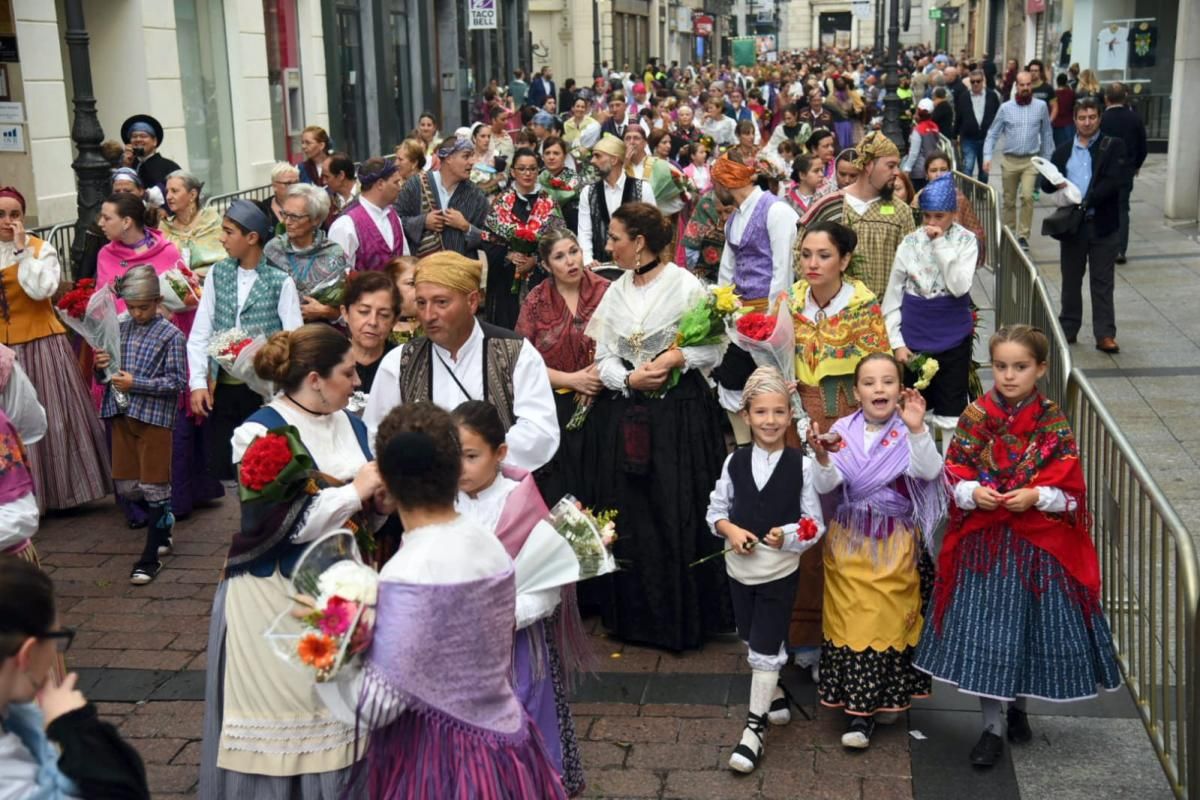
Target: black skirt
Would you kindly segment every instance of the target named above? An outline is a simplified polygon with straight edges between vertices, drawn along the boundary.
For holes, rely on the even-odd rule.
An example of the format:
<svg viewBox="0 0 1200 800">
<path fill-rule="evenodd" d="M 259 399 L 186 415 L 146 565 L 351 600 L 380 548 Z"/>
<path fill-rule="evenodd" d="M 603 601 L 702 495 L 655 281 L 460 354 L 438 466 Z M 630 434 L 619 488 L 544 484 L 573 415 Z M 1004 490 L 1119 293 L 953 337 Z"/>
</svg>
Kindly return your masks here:
<svg viewBox="0 0 1200 800">
<path fill-rule="evenodd" d="M 970 401 L 969 392 L 969 378 L 972 360 L 974 339 L 973 334 L 967 336 L 960 344 L 944 352 L 928 354 L 939 362 L 939 368 L 927 388 L 921 391 L 930 412 L 941 416 L 956 417 L 961 415 Z M 905 370 L 905 384 L 911 387 L 919 377 L 909 370 Z"/>
<path fill-rule="evenodd" d="M 603 592 L 603 622 L 610 633 L 624 641 L 679 651 L 700 647 L 709 636 L 733 630 L 733 619 L 724 561 L 718 557 L 694 568 L 688 564 L 722 549 L 725 541 L 712 535 L 705 521 L 709 494 L 719 477 L 726 452 L 721 427 L 721 411 L 706 381 L 697 372 L 687 372 L 664 399 L 626 398 L 615 392 L 598 397 L 587 424 L 598 434 L 598 455 L 593 465 L 596 498 L 591 507 L 617 509 L 615 555 L 621 567 L 617 573 L 590 582 L 589 595 Z"/>
<path fill-rule="evenodd" d="M 551 507 L 566 494 L 571 494 L 586 507 L 595 507 L 595 463 L 598 452 L 597 445 L 600 439 L 592 412 L 596 411 L 594 404 L 580 430 L 568 431 L 565 427 L 576 411 L 575 392 L 560 393 L 555 392 L 554 396 L 560 433 L 560 445 L 553 459 L 535 473 L 535 480 L 546 504 Z"/>
</svg>

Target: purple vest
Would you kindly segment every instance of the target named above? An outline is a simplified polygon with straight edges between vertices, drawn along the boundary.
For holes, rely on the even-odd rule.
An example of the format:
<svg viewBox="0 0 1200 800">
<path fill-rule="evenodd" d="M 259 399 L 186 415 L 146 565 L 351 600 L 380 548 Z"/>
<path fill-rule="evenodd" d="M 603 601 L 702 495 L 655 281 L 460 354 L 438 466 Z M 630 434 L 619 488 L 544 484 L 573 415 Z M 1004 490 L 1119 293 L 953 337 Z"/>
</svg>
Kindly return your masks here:
<svg viewBox="0 0 1200 800">
<path fill-rule="evenodd" d="M 394 246 L 390 248 L 380 233 L 370 213 L 362 204 L 358 203 L 345 212 L 354 223 L 358 244 L 353 267 L 354 271 L 382 271 L 389 260 L 395 256 L 403 255 L 404 235 L 397 213 L 391 208 L 386 209 L 387 217 L 392 229 Z"/>
<path fill-rule="evenodd" d="M 735 262 L 733 274 L 733 282 L 736 292 L 744 301 L 765 299 L 769 296 L 773 271 L 773 262 L 770 241 L 767 228 L 768 211 L 778 199 L 767 191 L 762 193 L 743 232 L 740 245 L 732 245 L 731 233 L 733 218 L 726 223 L 726 244 L 734 248 Z"/>
</svg>

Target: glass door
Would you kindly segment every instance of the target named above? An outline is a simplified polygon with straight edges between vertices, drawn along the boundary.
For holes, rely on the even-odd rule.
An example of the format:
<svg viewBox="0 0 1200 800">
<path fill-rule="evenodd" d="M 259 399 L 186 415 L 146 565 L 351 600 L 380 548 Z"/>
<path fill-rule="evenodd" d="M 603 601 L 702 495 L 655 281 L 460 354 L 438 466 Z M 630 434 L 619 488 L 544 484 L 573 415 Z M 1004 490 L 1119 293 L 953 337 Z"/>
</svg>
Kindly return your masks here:
<svg viewBox="0 0 1200 800">
<path fill-rule="evenodd" d="M 188 79 L 181 82 L 185 129 L 187 133 L 188 164 L 191 172 L 205 182 L 205 196 L 237 190 L 232 107 L 226 46 L 226 32 L 222 4 L 187 0 L 174 0 L 176 36 L 180 70 Z"/>
<path fill-rule="evenodd" d="M 391 151 L 415 125 L 414 112 L 414 97 L 419 95 L 419 88 L 414 79 L 411 60 L 412 54 L 410 43 L 411 27 L 406 0 L 393 0 L 388 6 L 384 36 L 384 68 L 382 74 L 385 84 L 381 106 L 381 128 L 382 150 L 386 153 Z"/>
<path fill-rule="evenodd" d="M 336 146 L 348 148 L 353 158 L 358 161 L 368 157 L 367 131 L 365 115 L 363 53 L 359 12 L 356 4 L 352 7 L 339 6 L 335 13 L 335 40 L 340 72 L 340 110 L 344 142 Z"/>
</svg>

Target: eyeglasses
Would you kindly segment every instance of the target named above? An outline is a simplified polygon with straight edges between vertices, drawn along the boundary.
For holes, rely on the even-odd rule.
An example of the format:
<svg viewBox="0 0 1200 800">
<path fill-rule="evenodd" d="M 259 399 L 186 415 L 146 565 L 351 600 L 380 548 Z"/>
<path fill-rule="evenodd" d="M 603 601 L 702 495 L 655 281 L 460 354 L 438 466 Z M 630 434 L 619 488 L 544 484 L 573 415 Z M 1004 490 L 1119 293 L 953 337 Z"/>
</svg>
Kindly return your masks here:
<svg viewBox="0 0 1200 800">
<path fill-rule="evenodd" d="M 310 218 L 305 214 L 298 214 L 287 212 L 283 212 L 281 215 L 282 219 L 285 223 L 292 222 L 301 222 Z"/>
<path fill-rule="evenodd" d="M 54 641 L 56 652 L 63 653 L 69 649 L 73 641 L 75 634 L 75 630 L 70 628 L 62 628 L 59 630 L 46 633 L 35 638 L 44 640 L 48 639 Z"/>
<path fill-rule="evenodd" d="M 978 85 L 983 83 L 985 82 L 981 79 L 972 79 L 971 78 L 970 83 Z"/>
<path fill-rule="evenodd" d="M 539 170 L 537 166 L 527 166 L 517 167 L 515 166 L 511 168 L 513 172 L 538 172 Z"/>
</svg>

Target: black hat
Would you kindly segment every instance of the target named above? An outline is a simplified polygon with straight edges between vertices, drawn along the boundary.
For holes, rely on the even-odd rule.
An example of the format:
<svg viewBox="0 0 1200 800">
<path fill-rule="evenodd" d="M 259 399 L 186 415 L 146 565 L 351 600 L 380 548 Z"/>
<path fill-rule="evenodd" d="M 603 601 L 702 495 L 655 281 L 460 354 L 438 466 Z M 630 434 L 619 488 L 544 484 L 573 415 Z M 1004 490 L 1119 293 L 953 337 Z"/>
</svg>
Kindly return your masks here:
<svg viewBox="0 0 1200 800">
<path fill-rule="evenodd" d="M 155 138 L 160 146 L 164 138 L 164 130 L 160 122 L 152 116 L 144 114 L 139 114 L 130 117 L 121 125 L 121 135 L 122 141 L 126 144 L 130 144 L 131 138 L 132 128 L 139 123 L 147 124 L 152 130 Z"/>
</svg>

